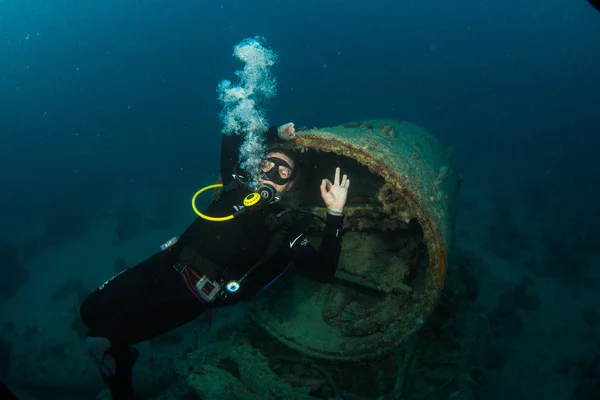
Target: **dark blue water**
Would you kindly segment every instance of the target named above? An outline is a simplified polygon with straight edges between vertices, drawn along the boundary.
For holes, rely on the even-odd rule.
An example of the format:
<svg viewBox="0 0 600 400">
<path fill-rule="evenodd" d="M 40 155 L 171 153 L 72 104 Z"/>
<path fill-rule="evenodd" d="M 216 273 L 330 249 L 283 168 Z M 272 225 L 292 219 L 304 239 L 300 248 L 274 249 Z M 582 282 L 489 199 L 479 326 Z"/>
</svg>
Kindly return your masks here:
<svg viewBox="0 0 600 400">
<path fill-rule="evenodd" d="M 482 285 L 481 306 L 492 311 L 499 296 L 517 286 L 525 274 L 535 280 L 532 289 L 541 300 L 541 310 L 521 314 L 522 329 L 498 346 L 512 362 L 503 368 L 487 371 L 487 382 L 477 389 L 477 398 L 539 398 L 574 399 L 594 398 L 600 376 L 600 322 L 598 293 L 600 169 L 597 156 L 600 140 L 600 14 L 583 0 L 487 1 L 263 1 L 100 1 L 0 0 L 0 248 L 16 249 L 18 255 L 0 265 L 0 272 L 16 282 L 3 298 L 1 323 L 12 322 L 18 331 L 36 325 L 37 312 L 21 308 L 32 291 L 18 290 L 21 285 L 45 286 L 35 276 L 42 255 L 45 273 L 96 257 L 89 254 L 58 258 L 52 252 L 71 254 L 71 241 L 107 235 L 93 232 L 100 221 L 142 209 L 158 215 L 157 222 L 138 226 L 123 239 L 149 233 L 165 239 L 185 227 L 189 197 L 199 187 L 213 182 L 218 174 L 222 105 L 217 98 L 217 85 L 243 66 L 232 55 L 233 47 L 243 39 L 260 35 L 279 58 L 272 71 L 277 83 L 277 95 L 262 104 L 271 125 L 294 121 L 297 127 L 330 126 L 356 120 L 383 117 L 409 121 L 430 130 L 444 146 L 453 148 L 454 161 L 465 179 L 457 228 L 458 246 L 485 259 L 478 267 Z M 484 243 L 506 227 L 497 237 L 509 242 L 510 255 Z M 135 244 L 129 262 L 155 247 Z M 112 265 L 88 278 L 91 283 L 112 272 Z M 29 270 L 27 278 L 14 271 L 16 263 Z M 80 275 L 68 271 L 61 275 L 84 280 L 87 270 Z M 32 315 L 21 324 L 15 315 Z M 2 250 L 7 261 L 12 250 Z"/>
</svg>

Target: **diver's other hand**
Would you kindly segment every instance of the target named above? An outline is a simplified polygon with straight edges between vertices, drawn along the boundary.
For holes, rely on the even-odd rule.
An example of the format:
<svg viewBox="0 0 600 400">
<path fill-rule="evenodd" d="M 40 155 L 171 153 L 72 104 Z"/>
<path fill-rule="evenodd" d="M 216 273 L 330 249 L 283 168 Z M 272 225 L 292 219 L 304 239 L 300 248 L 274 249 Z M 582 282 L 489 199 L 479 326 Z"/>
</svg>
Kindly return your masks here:
<svg viewBox="0 0 600 400">
<path fill-rule="evenodd" d="M 288 141 L 293 139 L 296 138 L 296 134 L 294 124 L 293 122 L 290 122 L 283 125 L 278 128 L 278 137 L 283 140 Z"/>
<path fill-rule="evenodd" d="M 321 195 L 325 203 L 328 210 L 338 213 L 342 213 L 346 202 L 348 190 L 350 184 L 350 180 L 345 173 L 340 182 L 340 169 L 338 166 L 335 172 L 334 183 L 327 179 L 323 179 L 320 187 Z"/>
</svg>

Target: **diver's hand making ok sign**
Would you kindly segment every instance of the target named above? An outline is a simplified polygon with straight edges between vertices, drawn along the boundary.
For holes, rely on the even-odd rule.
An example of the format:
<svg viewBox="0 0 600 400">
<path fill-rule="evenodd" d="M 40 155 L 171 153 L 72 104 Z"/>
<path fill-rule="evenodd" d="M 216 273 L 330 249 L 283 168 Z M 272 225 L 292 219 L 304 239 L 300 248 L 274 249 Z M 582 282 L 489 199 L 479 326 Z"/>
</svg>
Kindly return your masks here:
<svg viewBox="0 0 600 400">
<path fill-rule="evenodd" d="M 347 197 L 348 189 L 350 185 L 350 179 L 344 174 L 340 183 L 340 168 L 337 166 L 335 173 L 334 183 L 327 179 L 323 179 L 320 187 L 321 195 L 325 203 L 328 210 L 337 213 L 343 212 Z"/>
</svg>

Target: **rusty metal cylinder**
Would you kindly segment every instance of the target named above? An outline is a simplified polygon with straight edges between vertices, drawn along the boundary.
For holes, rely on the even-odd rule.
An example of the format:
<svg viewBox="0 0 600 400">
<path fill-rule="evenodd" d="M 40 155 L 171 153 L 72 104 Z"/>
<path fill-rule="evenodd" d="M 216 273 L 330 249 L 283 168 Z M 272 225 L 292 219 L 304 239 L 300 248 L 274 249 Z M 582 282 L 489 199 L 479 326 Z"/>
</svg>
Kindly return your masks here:
<svg viewBox="0 0 600 400">
<path fill-rule="evenodd" d="M 296 159 L 300 167 L 295 189 L 286 202 L 290 206 L 324 218 L 326 212 L 318 189 L 322 178 L 332 178 L 336 166 L 350 177 L 351 185 L 345 210 L 344 235 L 342 253 L 334 283 L 324 284 L 312 281 L 298 274 L 266 291 L 247 305 L 251 316 L 269 333 L 288 346 L 310 356 L 327 359 L 353 361 L 374 357 L 399 345 L 421 326 L 435 306 L 444 284 L 448 253 L 452 243 L 455 217 L 457 210 L 460 179 L 451 161 L 449 153 L 426 129 L 404 121 L 384 119 L 353 122 L 331 127 L 299 130 L 297 139 L 286 143 L 287 148 L 302 154 Z M 315 235 L 310 241 L 319 246 L 319 222 L 313 222 Z"/>
</svg>

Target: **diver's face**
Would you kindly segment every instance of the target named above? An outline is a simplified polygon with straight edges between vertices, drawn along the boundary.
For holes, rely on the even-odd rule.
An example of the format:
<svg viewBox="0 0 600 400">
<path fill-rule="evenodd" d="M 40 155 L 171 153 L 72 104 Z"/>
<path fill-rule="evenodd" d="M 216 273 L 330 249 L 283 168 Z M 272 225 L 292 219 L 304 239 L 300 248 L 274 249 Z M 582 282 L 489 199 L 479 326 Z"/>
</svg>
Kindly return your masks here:
<svg viewBox="0 0 600 400">
<path fill-rule="evenodd" d="M 259 181 L 260 184 L 267 184 L 272 186 L 276 191 L 278 195 L 281 195 L 288 190 L 292 188 L 294 181 L 290 180 L 284 183 L 281 181 L 287 179 L 292 175 L 292 171 L 294 167 L 294 161 L 284 154 L 277 152 L 269 152 L 266 158 L 261 165 L 262 178 Z M 282 165 L 286 163 L 289 167 Z M 269 178 L 269 176 L 273 176 L 276 178 Z M 285 163 L 281 163 L 282 160 Z"/>
</svg>

